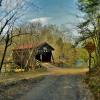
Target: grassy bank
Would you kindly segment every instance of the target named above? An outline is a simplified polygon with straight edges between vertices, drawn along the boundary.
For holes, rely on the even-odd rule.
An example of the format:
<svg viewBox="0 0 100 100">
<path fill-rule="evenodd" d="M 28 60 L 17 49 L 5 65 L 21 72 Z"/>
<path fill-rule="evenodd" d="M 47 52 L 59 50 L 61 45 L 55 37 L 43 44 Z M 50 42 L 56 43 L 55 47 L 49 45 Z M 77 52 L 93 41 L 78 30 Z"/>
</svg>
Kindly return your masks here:
<svg viewBox="0 0 100 100">
<path fill-rule="evenodd" d="M 0 83 L 6 83 L 19 80 L 23 79 L 27 79 L 32 78 L 43 75 L 47 73 L 47 69 L 43 67 L 39 68 L 38 68 L 34 70 L 26 72 L 10 72 L 4 73 L 0 73 Z"/>
<path fill-rule="evenodd" d="M 95 97 L 95 100 L 100 100 L 100 68 L 96 68 L 92 70 L 91 73 L 87 73 L 87 75 L 85 81 L 89 86 Z"/>
</svg>

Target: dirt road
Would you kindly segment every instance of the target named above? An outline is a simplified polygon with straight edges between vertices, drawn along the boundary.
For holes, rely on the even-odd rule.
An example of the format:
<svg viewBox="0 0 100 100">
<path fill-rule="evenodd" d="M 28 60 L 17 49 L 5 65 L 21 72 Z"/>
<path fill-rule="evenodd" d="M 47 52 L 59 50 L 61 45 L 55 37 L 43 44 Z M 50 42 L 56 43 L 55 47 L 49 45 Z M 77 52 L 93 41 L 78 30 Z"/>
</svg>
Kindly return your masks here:
<svg viewBox="0 0 100 100">
<path fill-rule="evenodd" d="M 35 85 L 29 92 L 25 94 L 20 98 L 16 99 L 19 100 L 93 100 L 92 94 L 90 92 L 85 86 L 82 82 L 82 76 L 80 75 L 73 75 L 69 74 L 71 75 L 50 75 L 46 76 L 46 78 L 40 82 L 35 84 Z"/>
</svg>

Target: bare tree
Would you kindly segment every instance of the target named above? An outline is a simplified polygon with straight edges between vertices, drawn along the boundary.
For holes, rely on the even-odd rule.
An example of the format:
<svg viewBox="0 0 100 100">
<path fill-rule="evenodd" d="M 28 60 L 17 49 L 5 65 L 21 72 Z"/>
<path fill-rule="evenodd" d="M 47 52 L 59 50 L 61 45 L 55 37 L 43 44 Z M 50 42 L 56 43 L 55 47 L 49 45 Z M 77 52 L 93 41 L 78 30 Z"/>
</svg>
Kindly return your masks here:
<svg viewBox="0 0 100 100">
<path fill-rule="evenodd" d="M 1 36 L 0 43 L 3 39 L 4 43 L 4 46 L 5 44 L 4 49 L 1 62 L 0 65 L 0 71 L 1 71 L 4 61 L 6 55 L 7 49 L 12 43 L 12 38 L 16 36 L 17 35 L 13 35 L 14 23 L 15 25 L 16 21 L 23 15 L 20 13 L 20 11 L 23 6 L 23 4 L 20 4 L 23 2 L 17 2 L 17 0 L 16 0 L 15 4 L 16 2 L 15 6 L 11 7 L 8 6 L 10 6 L 9 3 L 12 3 L 8 0 L 7 3 L 6 3 L 3 5 L 1 6 L 4 6 L 2 9 L 4 9 L 1 16 L 0 17 L 1 17 L 0 22 L 0 34 Z M 5 6 L 6 5 L 6 8 L 4 8 Z M 7 1 L 5 0 L 4 0 L 5 2 Z"/>
</svg>

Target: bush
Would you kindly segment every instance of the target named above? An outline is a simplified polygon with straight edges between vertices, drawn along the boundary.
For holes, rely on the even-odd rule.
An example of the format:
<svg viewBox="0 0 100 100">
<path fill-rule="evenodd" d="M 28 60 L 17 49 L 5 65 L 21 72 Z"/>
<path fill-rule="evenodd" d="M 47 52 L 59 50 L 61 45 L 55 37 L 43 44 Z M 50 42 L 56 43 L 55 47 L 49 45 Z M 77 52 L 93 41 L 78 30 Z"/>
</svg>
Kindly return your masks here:
<svg viewBox="0 0 100 100">
<path fill-rule="evenodd" d="M 94 95 L 96 99 L 97 100 L 99 100 L 100 98 L 100 68 L 99 67 L 94 69 L 89 73 L 87 73 L 87 77 L 86 77 L 85 81 L 89 86 Z"/>
</svg>

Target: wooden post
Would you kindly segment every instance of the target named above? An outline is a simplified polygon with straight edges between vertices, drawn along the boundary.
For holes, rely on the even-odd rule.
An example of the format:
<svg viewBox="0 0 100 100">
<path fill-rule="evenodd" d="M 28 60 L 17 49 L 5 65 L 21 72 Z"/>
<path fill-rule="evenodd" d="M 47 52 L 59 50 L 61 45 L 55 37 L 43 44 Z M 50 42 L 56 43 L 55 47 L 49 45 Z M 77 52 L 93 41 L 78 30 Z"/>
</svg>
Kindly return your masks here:
<svg viewBox="0 0 100 100">
<path fill-rule="evenodd" d="M 92 54 L 95 50 L 96 48 L 95 44 L 91 42 L 88 42 L 86 43 L 84 48 L 88 51 L 89 57 L 89 67 L 88 65 L 89 69 L 89 73 L 91 70 L 91 64 L 92 60 L 91 62 Z"/>
<path fill-rule="evenodd" d="M 53 63 L 55 63 L 54 60 L 53 54 L 51 54 L 52 59 Z"/>
<path fill-rule="evenodd" d="M 23 65 L 22 67 L 23 63 L 22 65 L 23 61 L 23 51 L 21 51 L 21 72 L 22 70 Z"/>
<path fill-rule="evenodd" d="M 91 70 L 91 57 L 92 57 L 90 52 L 89 55 L 89 73 Z"/>
<path fill-rule="evenodd" d="M 41 61 L 42 63 L 42 53 L 40 56 Z"/>
</svg>

